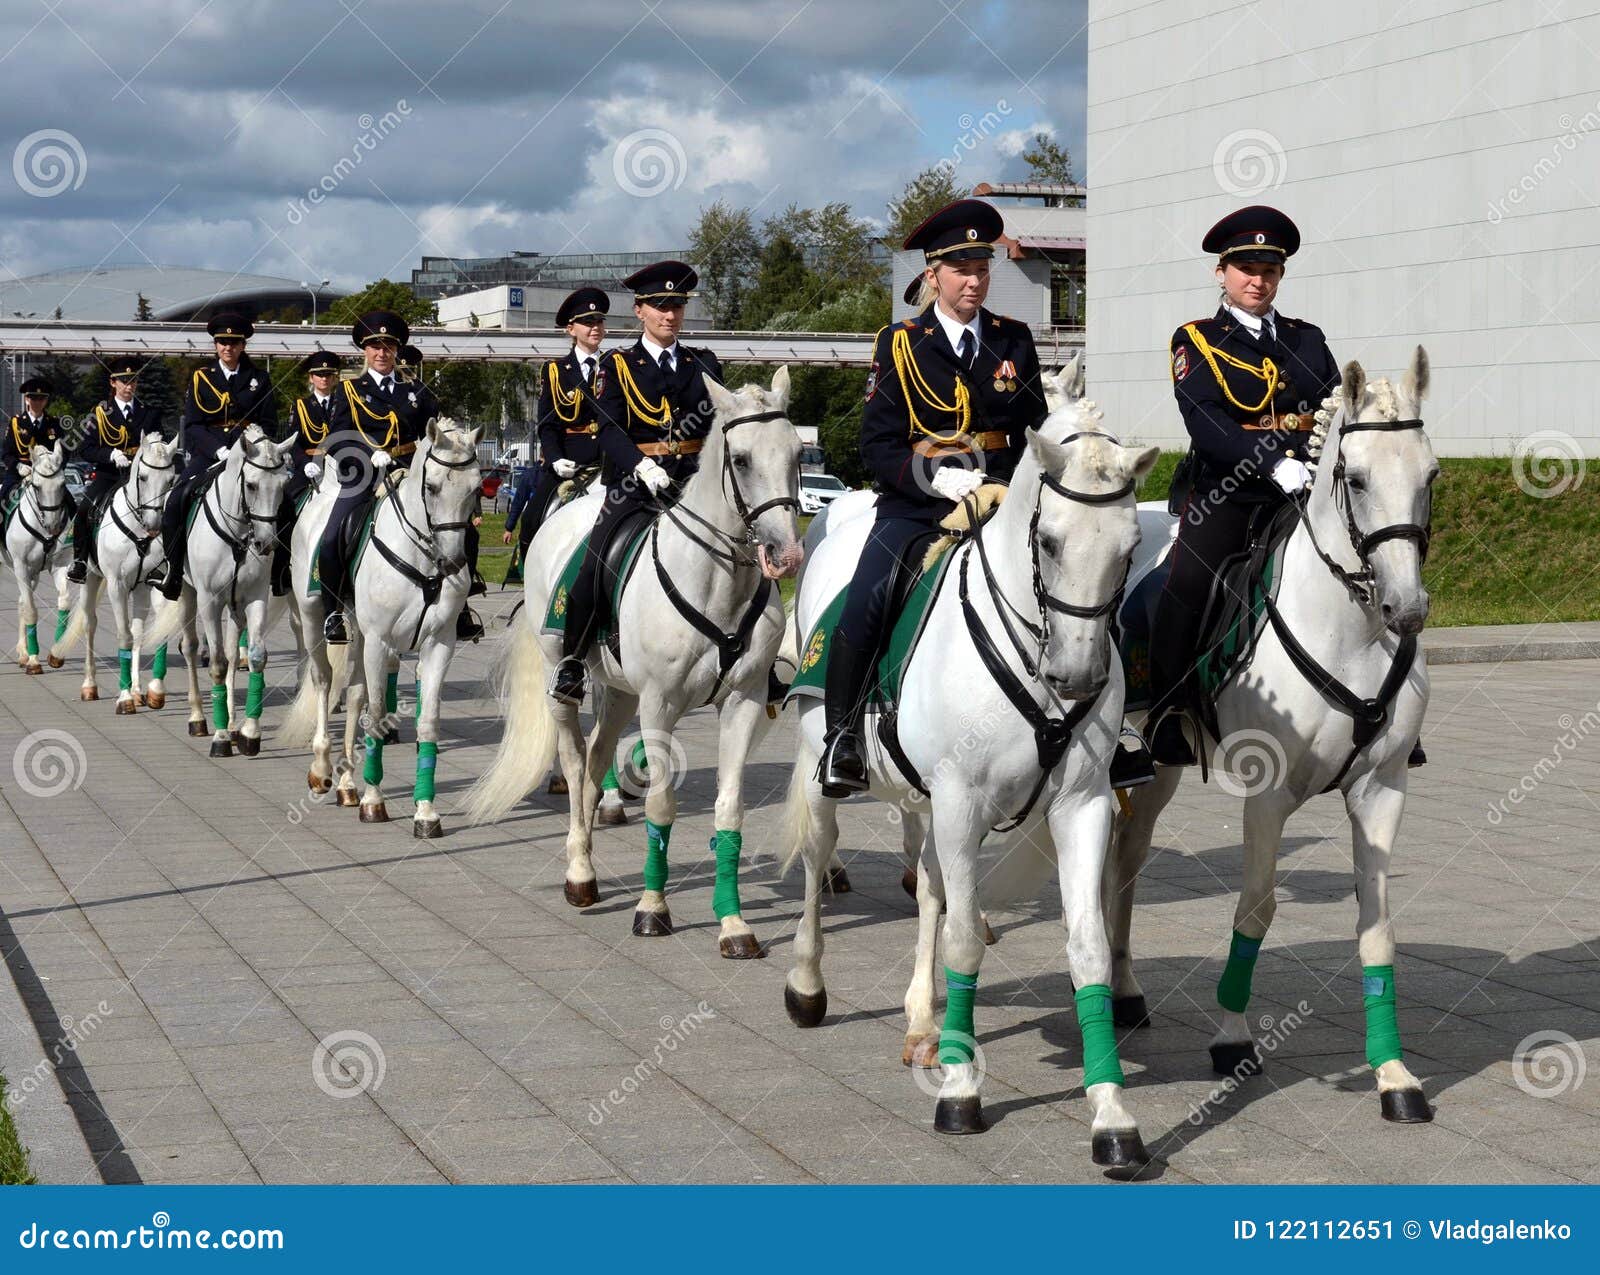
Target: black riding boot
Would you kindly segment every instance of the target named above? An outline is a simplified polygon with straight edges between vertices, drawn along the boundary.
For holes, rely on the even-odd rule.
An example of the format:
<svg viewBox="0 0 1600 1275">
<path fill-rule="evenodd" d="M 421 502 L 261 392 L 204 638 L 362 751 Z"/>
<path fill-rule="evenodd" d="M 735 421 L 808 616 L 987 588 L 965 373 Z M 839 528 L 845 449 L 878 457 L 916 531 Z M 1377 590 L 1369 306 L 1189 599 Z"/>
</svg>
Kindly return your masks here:
<svg viewBox="0 0 1600 1275">
<path fill-rule="evenodd" d="M 89 503 L 86 499 L 81 504 L 74 517 L 73 541 L 74 545 L 74 557 L 67 574 L 67 579 L 73 583 L 82 584 L 86 582 L 91 533 L 90 529 L 91 515 Z"/>
<path fill-rule="evenodd" d="M 825 797 L 841 798 L 869 789 L 868 769 L 859 733 L 868 684 L 875 662 L 869 653 L 858 648 L 841 633 L 835 630 L 829 643 L 825 696 L 826 741 L 817 776 Z"/>
<path fill-rule="evenodd" d="M 591 578 L 585 579 L 591 564 L 586 563 L 568 596 L 568 606 L 563 634 L 563 658 L 554 671 L 549 691 L 550 696 L 562 703 L 581 704 L 586 690 L 586 673 L 585 658 L 594 635 L 596 613 L 595 600 L 596 588 Z"/>
<path fill-rule="evenodd" d="M 1198 633 L 1199 618 L 1189 607 L 1167 594 L 1161 599 L 1152 628 L 1150 651 L 1151 708 L 1145 733 L 1155 762 L 1161 765 L 1187 766 L 1196 764 L 1197 758 L 1184 733 L 1183 726 L 1188 716 L 1185 702 L 1186 684 L 1190 676 Z"/>
</svg>

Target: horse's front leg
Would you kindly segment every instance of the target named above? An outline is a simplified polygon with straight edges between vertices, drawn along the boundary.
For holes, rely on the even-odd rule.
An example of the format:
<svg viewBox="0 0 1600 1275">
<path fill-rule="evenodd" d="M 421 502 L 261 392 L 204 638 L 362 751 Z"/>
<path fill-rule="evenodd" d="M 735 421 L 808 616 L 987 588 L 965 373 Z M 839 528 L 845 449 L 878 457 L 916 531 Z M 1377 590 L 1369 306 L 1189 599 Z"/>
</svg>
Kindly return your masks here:
<svg viewBox="0 0 1600 1275">
<path fill-rule="evenodd" d="M 671 935 L 672 922 L 665 896 L 669 873 L 668 850 L 676 812 L 675 773 L 672 732 L 682 711 L 668 700 L 654 685 L 640 697 L 640 723 L 649 774 L 649 787 L 645 798 L 646 856 L 643 874 L 643 891 L 633 916 L 632 933 L 644 937 Z"/>
<path fill-rule="evenodd" d="M 210 693 L 212 736 L 210 756 L 214 758 L 230 758 L 234 753 L 230 729 L 231 701 L 232 654 L 227 641 L 229 635 L 225 609 L 219 601 L 208 598 L 200 605 L 200 620 L 205 632 L 211 687 Z"/>
<path fill-rule="evenodd" d="M 1157 819 L 1175 792 L 1182 777 L 1182 767 L 1158 767 L 1156 781 L 1130 790 L 1131 815 L 1117 820 L 1105 872 L 1102 898 L 1112 957 L 1113 1021 L 1118 1028 L 1139 1028 L 1151 1025 L 1145 993 L 1137 980 L 1131 957 L 1131 930 L 1137 878 L 1149 855 Z"/>
<path fill-rule="evenodd" d="M 1115 811 L 1113 797 L 1103 778 L 1096 778 L 1097 790 L 1087 793 L 1068 791 L 1058 794 L 1047 816 L 1056 849 L 1069 961 L 1083 1050 L 1085 1092 L 1092 1111 L 1092 1157 L 1094 1164 L 1115 1168 L 1139 1167 L 1150 1161 L 1135 1121 L 1123 1104 L 1124 1077 L 1119 1059 L 1112 1008 L 1112 960 L 1102 904 L 1102 885 Z"/>
<path fill-rule="evenodd" d="M 84 663 L 84 678 L 80 688 L 80 701 L 97 701 L 99 697 L 95 659 L 94 642 L 97 629 L 97 610 L 101 576 L 90 571 L 80 592 L 79 605 L 82 611 L 83 639 L 85 644 Z M 107 588 L 119 633 L 119 694 L 116 712 L 123 712 L 121 690 L 121 670 L 123 649 L 128 645 L 123 639 L 125 624 L 118 607 L 117 591 L 113 583 L 108 581 Z"/>
<path fill-rule="evenodd" d="M 918 907 L 918 924 L 913 976 L 907 989 L 904 1004 L 908 1025 L 902 1053 L 902 1064 L 913 1067 L 932 1068 L 938 1066 L 939 1023 L 934 1011 L 938 929 L 945 904 L 944 884 L 936 853 L 921 853 L 926 840 L 921 819 L 901 808 L 902 832 L 908 842 L 915 835 L 920 861 L 913 859 L 907 871 L 912 882 Z"/>
<path fill-rule="evenodd" d="M 265 636 L 268 601 L 266 595 L 251 598 L 246 604 L 243 635 L 247 638 L 246 654 L 249 667 L 244 720 L 237 736 L 241 753 L 249 757 L 258 756 L 261 748 L 261 734 L 260 719 L 264 698 L 267 652 Z"/>
<path fill-rule="evenodd" d="M 165 678 L 167 671 L 168 647 L 163 642 L 151 655 L 150 680 L 142 689 L 142 704 L 152 709 L 162 709 L 166 701 Z M 161 596 L 154 587 L 140 585 L 135 588 L 146 593 L 145 620 L 136 622 L 133 644 L 133 689 L 136 703 L 140 701 L 141 693 L 139 670 L 143 644 L 143 635 L 148 629 L 149 620 L 154 618 Z"/>
<path fill-rule="evenodd" d="M 1376 1070 L 1383 1119 L 1400 1123 L 1430 1122 L 1433 1115 L 1419 1082 L 1404 1064 L 1396 1012 L 1393 927 L 1389 908 L 1388 881 L 1392 855 L 1404 809 L 1407 775 L 1402 765 L 1391 776 L 1374 771 L 1357 780 L 1345 793 L 1346 808 L 1352 823 L 1355 878 L 1359 912 L 1357 931 L 1366 1021 L 1366 1051 L 1368 1063 Z"/>
<path fill-rule="evenodd" d="M 976 1041 L 974 1011 L 979 972 L 985 948 L 977 874 L 977 849 L 987 826 L 983 796 L 964 787 L 935 785 L 932 796 L 932 823 L 934 846 L 945 885 L 946 917 L 942 935 L 945 954 L 946 1008 L 939 1044 L 939 1060 L 944 1072 L 935 1112 L 935 1130 L 951 1134 L 973 1134 L 986 1130 L 980 1095 L 983 1071 Z"/>
<path fill-rule="evenodd" d="M 39 657 L 39 645 L 37 629 L 38 616 L 35 595 L 35 581 L 24 567 L 17 567 L 16 573 L 19 589 L 19 665 L 30 675 L 40 675 L 43 670 Z"/>
<path fill-rule="evenodd" d="M 67 578 L 68 564 L 64 561 L 53 570 L 57 599 L 56 620 L 52 645 L 47 657 L 49 668 L 58 669 L 65 665 L 65 657 L 56 648 L 60 644 L 70 622 L 71 606 L 70 602 L 72 585 Z"/>
<path fill-rule="evenodd" d="M 386 641 L 377 635 L 351 632 L 352 677 L 359 680 L 361 691 L 357 692 L 357 681 L 351 681 L 350 714 L 359 720 L 364 736 L 365 755 L 359 817 L 362 822 L 387 822 L 389 818 L 382 792 L 384 743 L 381 695 L 385 680 L 390 652 Z"/>
<path fill-rule="evenodd" d="M 453 652 L 454 640 L 429 635 L 423 639 L 417 662 L 418 689 L 417 752 L 414 800 L 413 837 L 431 839 L 442 835 L 442 825 L 434 806 L 442 687 Z M 393 725 L 399 738 L 393 709 L 385 712 L 385 726 Z M 385 677 L 396 676 L 390 671 Z"/>
<path fill-rule="evenodd" d="M 207 733 L 199 675 L 199 635 L 198 608 L 196 596 L 191 589 L 186 587 L 177 605 L 182 608 L 181 630 L 182 634 L 181 647 L 186 663 L 188 686 L 188 713 L 187 730 L 190 737 L 204 737 Z"/>
<path fill-rule="evenodd" d="M 766 954 L 742 914 L 738 880 L 742 850 L 742 825 L 745 811 L 742 796 L 743 774 L 749 752 L 758 743 L 768 724 L 765 706 L 765 681 L 756 695 L 734 689 L 719 708 L 718 787 L 711 847 L 715 858 L 715 881 L 712 901 L 713 911 L 720 923 L 719 952 L 724 959 L 758 959 Z"/>
<path fill-rule="evenodd" d="M 634 695 L 597 683 L 594 690 L 595 722 L 587 742 L 580 733 L 576 706 L 551 703 L 557 731 L 557 744 L 569 807 L 569 825 L 564 896 L 569 905 L 582 908 L 599 902 L 597 879 L 592 859 L 593 835 L 601 798 L 600 777 L 608 773 L 619 736 L 635 712 L 639 700 Z"/>
</svg>

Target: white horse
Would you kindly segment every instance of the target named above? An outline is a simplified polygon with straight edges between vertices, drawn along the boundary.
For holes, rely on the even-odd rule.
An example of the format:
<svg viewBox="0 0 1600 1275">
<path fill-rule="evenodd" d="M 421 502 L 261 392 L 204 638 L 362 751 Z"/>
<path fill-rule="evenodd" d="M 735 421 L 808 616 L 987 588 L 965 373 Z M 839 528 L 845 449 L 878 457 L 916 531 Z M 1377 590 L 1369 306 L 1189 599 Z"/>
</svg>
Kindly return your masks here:
<svg viewBox="0 0 1600 1275">
<path fill-rule="evenodd" d="M 783 638 L 784 612 L 774 580 L 795 574 L 803 555 L 796 519 L 801 442 L 787 415 L 789 371 L 780 367 L 769 391 L 753 385 L 734 391 L 706 382 L 717 416 L 680 502 L 657 518 L 621 599 L 616 625 L 620 638 L 620 659 L 597 640 L 587 661 L 596 689 L 596 720 L 585 749 L 575 705 L 555 703 L 547 695 L 545 669 L 560 658 L 561 638 L 540 633 L 549 600 L 574 549 L 592 525 L 603 496 L 594 493 L 557 511 L 539 528 L 525 562 L 525 611 L 502 668 L 506 722 L 497 757 L 469 794 L 468 808 L 475 822 L 500 817 L 540 781 L 558 748 L 570 800 L 565 897 L 575 907 L 589 907 L 600 898 L 590 848 L 601 783 L 624 727 L 637 708 L 647 760 L 645 887 L 633 918 L 633 933 L 649 937 L 673 932 L 666 894 L 668 844 L 676 811 L 675 782 L 682 779 L 682 762 L 673 758 L 673 729 L 686 711 L 715 703 L 720 720 L 713 847 L 717 867 L 712 907 L 720 922 L 719 951 L 725 959 L 756 959 L 765 953 L 741 913 L 737 884 L 744 812 L 742 782 L 747 755 L 765 731 L 769 671 Z"/>
<path fill-rule="evenodd" d="M 359 800 L 361 822 L 387 822 L 388 816 L 381 789 L 387 711 L 384 688 L 400 652 L 418 650 L 417 758 L 414 791 L 413 836 L 437 839 L 443 828 L 434 807 L 440 701 L 445 677 L 455 648 L 456 620 L 470 587 L 466 534 L 478 505 L 482 481 L 476 449 L 481 432 L 442 416 L 430 422 L 403 476 L 389 476 L 390 491 L 377 505 L 370 541 L 351 585 L 345 755 L 352 758 L 357 728 L 365 730 L 364 788 Z"/>
<path fill-rule="evenodd" d="M 125 482 L 113 492 L 100 516 L 94 560 L 65 632 L 52 651 L 64 656 L 81 636 L 86 643 L 84 676 L 79 699 L 90 702 L 99 699 L 94 650 L 99 592 L 103 580 L 118 634 L 119 687 L 115 713 L 132 714 L 142 705 L 157 710 L 165 705 L 166 646 L 155 649 L 149 685 L 140 685 L 142 634 L 159 609 L 159 591 L 145 583 L 146 574 L 162 560 L 161 515 L 169 492 L 176 480 L 175 445 L 154 432 L 145 432 L 132 459 Z M 142 589 L 146 592 L 143 615 L 136 614 L 135 598 Z"/>
<path fill-rule="evenodd" d="M 19 665 L 30 675 L 42 674 L 37 629 L 38 615 L 35 594 L 40 576 L 48 569 L 55 569 L 58 600 L 57 641 L 66 627 L 68 586 L 64 575 L 69 561 L 62 538 L 69 525 L 64 454 L 59 441 L 50 449 L 32 446 L 28 471 L 19 485 L 19 501 L 6 526 L 5 550 L 19 587 L 18 636 L 16 655 Z M 60 668 L 65 661 L 52 650 L 48 660 L 51 668 Z"/>
<path fill-rule="evenodd" d="M 1209 1047 L 1216 1072 L 1237 1077 L 1260 1072 L 1261 1062 L 1245 1015 L 1255 957 L 1275 912 L 1276 862 L 1285 821 L 1309 798 L 1337 787 L 1352 823 L 1362 985 L 1367 1016 L 1367 1058 L 1375 1066 L 1383 1118 L 1408 1124 L 1432 1119 L 1421 1085 L 1403 1063 L 1395 1013 L 1394 940 L 1387 883 L 1406 793 L 1408 755 L 1420 732 L 1429 692 L 1425 656 L 1417 640 L 1430 604 L 1421 576 L 1431 511 L 1430 485 L 1439 470 L 1418 414 L 1429 378 L 1426 352 L 1419 347 L 1399 389 L 1383 377 L 1370 384 L 1358 362 L 1346 365 L 1303 519 L 1284 545 L 1276 607 L 1248 665 L 1222 688 L 1215 703 L 1221 740 L 1208 742 L 1212 767 L 1239 772 L 1244 801 L 1245 884 L 1236 907 L 1232 945 L 1218 991 L 1221 1020 Z M 1114 949 L 1116 1018 L 1127 1027 L 1147 1022 L 1144 997 L 1131 964 L 1130 932 L 1136 875 L 1147 858 L 1156 819 L 1177 788 L 1182 769 L 1162 767 L 1156 781 L 1131 792 L 1132 813 L 1118 830 L 1106 897 Z"/>
<path fill-rule="evenodd" d="M 224 461 L 204 493 L 187 531 L 187 565 L 181 600 L 163 608 L 146 642 L 164 642 L 173 631 L 180 631 L 189 680 L 189 735 L 206 736 L 198 672 L 199 629 L 203 627 L 211 677 L 212 758 L 231 757 L 235 741 L 245 757 L 260 754 L 260 716 L 264 691 L 271 563 L 279 502 L 289 478 L 287 461 L 294 440 L 275 443 L 256 424 L 248 424 L 229 448 Z M 232 731 L 234 653 L 237 633 L 248 634 L 249 679 L 244 719 L 239 730 Z"/>
<path fill-rule="evenodd" d="M 875 792 L 884 800 L 912 809 L 929 793 L 931 844 L 919 874 L 919 970 L 908 996 L 907 1062 L 932 1032 L 932 952 L 940 898 L 949 906 L 943 934 L 948 1000 L 939 1048 L 944 1069 L 934 1127 L 949 1134 L 981 1132 L 981 1051 L 976 1048 L 972 1010 L 984 944 L 981 844 L 993 829 L 1016 823 L 1054 843 L 1053 865 L 1026 835 L 1009 843 L 1017 853 L 992 866 L 1005 893 L 1037 887 L 1039 866 L 1057 868 L 1067 924 L 1069 963 L 1077 986 L 1095 1163 L 1125 1169 L 1149 1161 L 1135 1122 L 1122 1102 L 1123 1079 L 1110 1020 L 1111 955 L 1100 906 L 1102 871 L 1115 808 L 1107 774 L 1122 719 L 1123 683 L 1107 626 L 1138 537 L 1132 492 L 1160 452 L 1127 448 L 1100 430 L 1094 405 L 1076 397 L 1031 433 L 1001 509 L 954 556 L 902 677 L 896 732 L 905 767 L 878 735 L 879 714 L 869 711 L 861 731 Z M 824 704 L 812 698 L 801 709 L 799 750 L 786 813 L 790 861 L 804 857 L 807 893 L 785 994 L 786 1009 L 797 1026 L 817 1026 L 826 1014 L 819 894 L 838 833 L 835 801 L 824 796 L 815 776 L 824 741 Z M 852 517 L 830 528 L 801 581 L 797 617 L 807 633 L 851 577 L 872 523 Z M 920 823 L 906 835 L 908 852 L 920 842 Z"/>
</svg>

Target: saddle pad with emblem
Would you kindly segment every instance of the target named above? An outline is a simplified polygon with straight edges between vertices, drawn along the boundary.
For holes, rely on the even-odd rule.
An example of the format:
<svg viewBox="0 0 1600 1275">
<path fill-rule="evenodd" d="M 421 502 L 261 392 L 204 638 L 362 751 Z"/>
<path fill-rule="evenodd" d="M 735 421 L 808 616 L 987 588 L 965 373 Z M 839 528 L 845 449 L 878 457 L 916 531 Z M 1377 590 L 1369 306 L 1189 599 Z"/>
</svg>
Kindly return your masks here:
<svg viewBox="0 0 1600 1275">
<path fill-rule="evenodd" d="M 585 534 L 575 547 L 564 567 L 548 604 L 542 629 L 545 634 L 560 634 L 564 632 L 569 598 L 578 576 L 589 544 L 589 535 Z M 652 523 L 647 522 L 631 535 L 620 568 L 617 572 L 610 604 L 597 630 L 597 637 L 603 640 L 612 633 L 611 617 L 616 615 L 620 607 L 623 591 L 646 541 Z"/>
</svg>

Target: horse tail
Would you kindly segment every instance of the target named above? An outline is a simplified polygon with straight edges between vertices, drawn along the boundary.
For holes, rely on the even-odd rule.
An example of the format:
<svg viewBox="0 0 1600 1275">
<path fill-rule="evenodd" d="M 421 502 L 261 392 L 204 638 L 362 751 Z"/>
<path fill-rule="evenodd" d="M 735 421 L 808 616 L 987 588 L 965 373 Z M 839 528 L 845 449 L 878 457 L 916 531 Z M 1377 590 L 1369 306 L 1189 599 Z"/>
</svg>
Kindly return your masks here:
<svg viewBox="0 0 1600 1275">
<path fill-rule="evenodd" d="M 289 746 L 310 747 L 315 735 L 319 691 L 314 680 L 310 675 L 310 655 L 304 661 L 298 690 L 279 728 L 280 737 Z M 331 671 L 329 683 L 322 693 L 329 697 L 330 702 L 336 698 L 345 679 L 347 658 L 347 648 L 341 644 L 325 647 Z"/>
<path fill-rule="evenodd" d="M 808 786 L 816 761 L 808 749 L 803 732 L 799 732 L 799 743 L 783 814 L 780 843 L 783 847 L 779 877 L 786 875 L 807 852 L 816 835 L 816 830 L 808 790 Z"/>
<path fill-rule="evenodd" d="M 68 626 L 59 639 L 52 645 L 51 655 L 62 659 L 73 650 L 86 633 L 88 620 L 88 609 L 86 605 L 88 593 L 87 588 L 80 588 L 77 601 L 71 611 Z"/>
<path fill-rule="evenodd" d="M 543 779 L 556 754 L 556 723 L 546 695 L 546 664 L 540 641 L 530 622 L 516 626 L 503 645 L 492 675 L 497 695 L 505 709 L 501 741 L 494 760 L 465 796 L 464 809 L 472 825 L 497 820 L 508 812 Z"/>
<path fill-rule="evenodd" d="M 779 650 L 775 658 L 776 663 L 785 664 L 797 675 L 800 659 L 800 635 L 798 631 L 797 608 L 797 595 L 785 603 L 783 634 Z"/>
<path fill-rule="evenodd" d="M 181 632 L 183 618 L 183 606 L 181 600 L 165 600 L 153 619 L 148 621 L 141 637 L 141 649 L 151 651 L 169 642 Z"/>
</svg>

